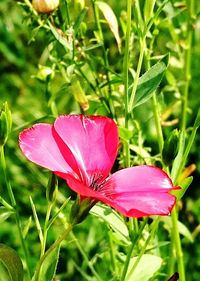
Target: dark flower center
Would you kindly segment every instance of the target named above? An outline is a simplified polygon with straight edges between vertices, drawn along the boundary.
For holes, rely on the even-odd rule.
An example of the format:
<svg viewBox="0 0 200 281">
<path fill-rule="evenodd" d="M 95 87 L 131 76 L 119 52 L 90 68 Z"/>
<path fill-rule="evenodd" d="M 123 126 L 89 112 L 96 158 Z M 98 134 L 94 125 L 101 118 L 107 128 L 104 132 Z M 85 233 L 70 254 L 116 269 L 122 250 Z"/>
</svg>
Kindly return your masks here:
<svg viewBox="0 0 200 281">
<path fill-rule="evenodd" d="M 105 182 L 105 180 L 103 180 L 103 176 L 102 174 L 97 172 L 98 173 L 94 173 L 92 176 L 90 186 L 94 191 L 98 191 L 101 190 L 101 189 L 103 186 Z"/>
</svg>

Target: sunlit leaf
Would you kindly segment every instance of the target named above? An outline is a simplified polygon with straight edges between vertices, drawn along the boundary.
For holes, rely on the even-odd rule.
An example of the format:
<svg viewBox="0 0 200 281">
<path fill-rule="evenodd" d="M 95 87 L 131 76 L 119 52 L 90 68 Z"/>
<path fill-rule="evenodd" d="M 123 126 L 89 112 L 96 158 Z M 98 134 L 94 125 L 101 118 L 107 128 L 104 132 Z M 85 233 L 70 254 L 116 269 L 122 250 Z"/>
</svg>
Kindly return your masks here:
<svg viewBox="0 0 200 281">
<path fill-rule="evenodd" d="M 158 271 L 162 264 L 162 260 L 160 257 L 153 255 L 148 254 L 144 254 L 141 258 L 134 271 L 132 273 L 132 268 L 134 265 L 137 259 L 137 257 L 131 258 L 129 265 L 127 277 L 126 276 L 125 281 L 131 281 L 135 280 L 140 281 L 147 281 Z"/>
<path fill-rule="evenodd" d="M 177 198 L 177 199 L 181 199 L 182 198 L 189 187 L 193 180 L 193 177 L 191 176 L 189 177 L 184 179 L 180 184 L 181 189 L 179 190 L 177 190 L 173 192 Z"/>
<path fill-rule="evenodd" d="M 133 136 L 133 130 L 129 130 L 129 129 L 123 127 L 119 127 L 119 132 L 120 138 L 126 141 L 126 140 L 130 140 Z"/>
<path fill-rule="evenodd" d="M 137 89 L 135 98 L 135 102 L 134 107 L 136 107 L 144 103 L 150 99 L 155 91 L 159 85 L 162 79 L 168 64 L 168 57 L 169 56 L 165 57 L 160 61 L 153 66 L 139 78 L 139 81 Z"/>
<path fill-rule="evenodd" d="M 129 235 L 127 227 L 123 220 L 118 213 L 117 213 L 112 209 L 105 205 L 101 205 L 97 204 L 90 210 L 90 213 L 102 219 L 107 223 L 108 223 L 111 228 L 118 234 L 119 239 L 126 243 L 130 243 L 129 239 Z"/>
<path fill-rule="evenodd" d="M 58 261 L 59 255 L 60 247 L 56 247 L 44 260 L 41 267 L 39 275 L 38 281 L 42 281 L 46 280 L 50 281 L 54 279 L 53 278 L 55 274 Z"/>
<path fill-rule="evenodd" d="M 96 1 L 95 3 L 101 11 L 103 14 L 114 36 L 117 42 L 118 48 L 120 52 L 121 50 L 121 40 L 119 35 L 118 24 L 117 19 L 113 11 L 110 6 L 106 3 L 101 1 Z"/>
<path fill-rule="evenodd" d="M 0 224 L 4 221 L 8 219 L 13 213 L 14 215 L 14 212 L 9 210 L 4 207 L 0 207 Z"/>
</svg>

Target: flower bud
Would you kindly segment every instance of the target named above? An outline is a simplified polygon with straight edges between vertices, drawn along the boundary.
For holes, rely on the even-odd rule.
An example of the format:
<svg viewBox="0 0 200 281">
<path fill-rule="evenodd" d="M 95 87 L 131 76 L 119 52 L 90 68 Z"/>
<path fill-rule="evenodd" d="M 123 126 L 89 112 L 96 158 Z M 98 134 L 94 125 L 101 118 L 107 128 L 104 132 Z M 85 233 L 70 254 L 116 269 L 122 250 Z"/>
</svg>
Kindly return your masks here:
<svg viewBox="0 0 200 281">
<path fill-rule="evenodd" d="M 172 163 L 176 156 L 178 151 L 179 135 L 179 133 L 177 129 L 176 129 L 174 130 L 173 130 L 169 137 L 164 143 L 164 145 L 162 153 L 162 157 L 164 164 L 168 166 Z"/>
<path fill-rule="evenodd" d="M 40 80 L 41 81 L 46 82 L 48 80 L 53 78 L 55 74 L 53 69 L 52 68 L 41 65 L 38 66 L 38 71 L 36 75 L 32 77 L 35 78 L 36 78 Z"/>
<path fill-rule="evenodd" d="M 59 0 L 33 0 L 32 3 L 33 8 L 39 13 L 48 13 L 46 14 L 53 12 L 59 5 Z"/>
<path fill-rule="evenodd" d="M 46 191 L 46 197 L 49 202 L 53 202 L 56 198 L 56 197 L 58 190 L 58 182 L 55 174 L 52 173 L 49 179 Z"/>
<path fill-rule="evenodd" d="M 80 202 L 80 198 L 77 198 L 75 202 L 73 204 L 71 208 L 70 217 L 70 222 L 75 225 L 81 223 L 87 216 L 91 208 L 95 205 L 96 201 L 92 200 L 89 198 L 87 198 L 83 200 Z"/>
<path fill-rule="evenodd" d="M 10 110 L 9 110 L 7 102 L 6 101 L 3 105 L 1 110 L 0 111 L 0 145 L 4 145 L 6 143 L 8 136 L 11 131 L 12 123 L 12 119 Z"/>
</svg>

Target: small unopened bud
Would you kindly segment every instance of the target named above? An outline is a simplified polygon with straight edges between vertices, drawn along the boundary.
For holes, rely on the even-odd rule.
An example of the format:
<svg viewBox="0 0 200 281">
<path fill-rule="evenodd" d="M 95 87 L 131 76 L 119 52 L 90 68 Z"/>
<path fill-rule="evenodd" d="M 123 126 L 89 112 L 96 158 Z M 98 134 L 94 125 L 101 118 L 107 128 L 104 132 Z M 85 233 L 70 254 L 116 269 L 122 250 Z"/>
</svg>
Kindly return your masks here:
<svg viewBox="0 0 200 281">
<path fill-rule="evenodd" d="M 7 102 L 6 101 L 3 105 L 1 110 L 0 111 L 0 145 L 4 145 L 6 143 L 9 133 L 10 135 L 12 124 L 12 119 L 10 110 L 9 110 Z"/>
<path fill-rule="evenodd" d="M 46 14 L 53 12 L 59 5 L 59 0 L 33 0 L 32 3 L 33 8 L 39 13 L 48 13 Z"/>
<path fill-rule="evenodd" d="M 164 145 L 162 153 L 162 157 L 164 164 L 168 166 L 172 163 L 176 156 L 178 152 L 179 134 L 178 130 L 176 129 L 174 130 L 173 130 L 169 137 L 164 143 Z"/>
<path fill-rule="evenodd" d="M 55 74 L 53 69 L 52 68 L 41 65 L 38 66 L 38 71 L 36 75 L 32 77 L 39 79 L 39 80 L 44 82 L 48 80 L 48 79 L 52 79 L 54 77 L 54 73 Z"/>
<path fill-rule="evenodd" d="M 58 184 L 57 180 L 56 175 L 52 173 L 49 179 L 46 191 L 46 197 L 49 202 L 51 202 L 55 201 L 57 195 L 58 189 Z"/>
<path fill-rule="evenodd" d="M 96 201 L 92 200 L 89 198 L 87 198 L 83 200 L 80 202 L 80 198 L 77 198 L 75 202 L 73 204 L 71 208 L 70 217 L 70 222 L 75 225 L 81 223 L 87 216 L 91 208 L 95 205 Z"/>
</svg>

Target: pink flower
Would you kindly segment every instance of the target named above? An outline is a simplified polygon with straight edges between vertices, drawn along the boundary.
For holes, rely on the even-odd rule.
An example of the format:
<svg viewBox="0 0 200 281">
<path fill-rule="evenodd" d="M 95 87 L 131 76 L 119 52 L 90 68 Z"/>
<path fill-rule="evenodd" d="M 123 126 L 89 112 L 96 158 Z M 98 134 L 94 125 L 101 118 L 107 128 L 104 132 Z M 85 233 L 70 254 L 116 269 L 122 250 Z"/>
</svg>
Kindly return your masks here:
<svg viewBox="0 0 200 281">
<path fill-rule="evenodd" d="M 52 171 L 57 175 L 66 180 L 69 187 L 83 198 L 90 198 L 96 201 L 101 201 L 109 205 L 124 215 L 130 217 L 139 217 L 153 215 L 168 215 L 174 205 L 176 200 L 175 196 L 171 195 L 169 192 L 174 189 L 172 182 L 165 172 L 158 168 L 146 165 L 128 168 L 120 170 L 109 176 L 110 171 L 116 158 L 118 149 L 119 142 L 117 126 L 112 119 L 100 116 L 92 116 L 88 117 L 80 115 L 59 116 L 53 125 L 47 124 L 37 124 L 30 128 L 25 130 L 20 134 L 19 139 L 20 148 L 26 157 L 33 162 Z"/>
</svg>

